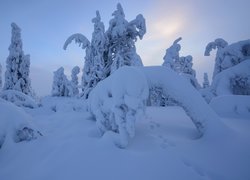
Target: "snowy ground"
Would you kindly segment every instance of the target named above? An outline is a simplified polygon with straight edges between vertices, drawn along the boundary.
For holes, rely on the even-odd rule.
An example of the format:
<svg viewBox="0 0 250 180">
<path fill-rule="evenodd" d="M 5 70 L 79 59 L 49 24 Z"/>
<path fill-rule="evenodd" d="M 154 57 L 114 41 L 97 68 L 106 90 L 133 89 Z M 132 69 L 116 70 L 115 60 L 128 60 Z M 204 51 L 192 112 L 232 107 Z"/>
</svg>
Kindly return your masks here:
<svg viewBox="0 0 250 180">
<path fill-rule="evenodd" d="M 173 180 L 181 180 L 185 179 L 196 180 L 250 180 L 250 118 L 237 116 L 233 118 L 221 117 L 222 121 L 233 130 L 227 136 L 215 137 L 215 139 L 207 139 L 205 138 L 197 139 L 198 133 L 190 119 L 180 107 L 168 107 L 164 108 L 154 107 L 147 107 L 146 116 L 142 121 L 136 123 L 136 136 L 130 141 L 129 146 L 125 149 L 120 149 L 115 146 L 110 138 L 112 134 L 106 133 L 101 139 L 96 130 L 95 122 L 91 120 L 90 115 L 82 110 L 75 107 L 72 109 L 63 107 L 61 110 L 55 110 L 57 105 L 53 105 L 53 107 L 45 107 L 34 109 L 25 109 L 33 118 L 36 124 L 40 129 L 44 136 L 32 141 L 17 143 L 11 147 L 3 147 L 0 151 L 0 180 L 7 180 L 75 180 L 86 179 L 90 180 L 94 179 L 125 180 L 164 180 L 168 179 Z M 50 104 L 48 99 L 44 103 Z"/>
</svg>

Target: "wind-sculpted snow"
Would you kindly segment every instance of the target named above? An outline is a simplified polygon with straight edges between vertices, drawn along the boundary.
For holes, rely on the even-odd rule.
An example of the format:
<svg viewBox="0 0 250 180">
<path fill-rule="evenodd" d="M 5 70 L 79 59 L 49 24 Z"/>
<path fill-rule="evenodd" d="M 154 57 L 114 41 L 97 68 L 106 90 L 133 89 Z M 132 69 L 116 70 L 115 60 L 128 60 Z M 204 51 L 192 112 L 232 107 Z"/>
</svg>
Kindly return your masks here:
<svg viewBox="0 0 250 180">
<path fill-rule="evenodd" d="M 0 116 L 1 114 L 0 123 L 0 148 L 6 145 L 7 146 L 11 144 L 20 142 L 25 141 L 29 141 L 35 139 L 36 139 L 42 135 L 32 123 L 32 118 L 27 114 L 20 108 L 4 100 L 0 99 Z"/>
<path fill-rule="evenodd" d="M 96 120 L 96 124 L 101 133 L 104 133 L 108 131 L 112 131 L 119 134 L 119 139 L 115 142 L 118 146 L 123 148 L 127 146 L 128 144 L 129 137 L 134 137 L 135 133 L 135 121 L 141 118 L 143 114 L 144 109 L 146 106 L 146 100 L 148 97 L 148 87 L 147 82 L 143 74 L 140 73 L 137 69 L 130 67 L 124 67 L 120 68 L 110 76 L 104 80 L 99 83 L 92 91 L 90 95 L 89 103 L 89 107 L 91 112 L 94 116 Z"/>
</svg>

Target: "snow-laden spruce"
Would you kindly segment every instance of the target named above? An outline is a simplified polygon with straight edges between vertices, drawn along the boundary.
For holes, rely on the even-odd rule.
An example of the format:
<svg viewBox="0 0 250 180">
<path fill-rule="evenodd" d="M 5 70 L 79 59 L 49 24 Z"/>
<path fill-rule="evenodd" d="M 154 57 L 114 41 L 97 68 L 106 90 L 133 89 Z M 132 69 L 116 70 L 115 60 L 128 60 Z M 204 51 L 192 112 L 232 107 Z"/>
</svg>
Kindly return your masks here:
<svg viewBox="0 0 250 180">
<path fill-rule="evenodd" d="M 240 63 L 245 60 L 250 58 L 250 40 L 246 40 L 237 42 L 229 45 L 228 44 L 225 40 L 218 38 L 220 39 L 216 39 L 215 41 L 208 44 L 205 51 L 205 56 L 209 56 L 212 49 L 216 49 L 217 47 L 217 51 L 215 61 L 214 71 L 213 76 L 213 80 L 217 74 L 224 70 L 232 67 Z"/>
<path fill-rule="evenodd" d="M 208 74 L 206 73 L 204 73 L 203 78 L 203 88 L 208 88 L 210 85 L 208 77 Z"/>
<path fill-rule="evenodd" d="M 78 33 L 76 34 L 71 35 L 66 41 L 64 45 L 64 47 L 65 51 L 67 47 L 73 40 L 81 46 L 82 46 L 82 49 L 85 49 L 85 58 L 83 71 L 82 80 L 82 96 L 86 99 L 87 99 L 90 92 L 96 85 L 99 81 L 105 78 L 104 69 L 104 57 L 105 45 L 106 41 L 104 24 L 101 22 L 101 18 L 99 13 L 97 10 L 96 15 L 97 16 L 91 20 L 94 24 L 94 31 L 92 34 L 92 38 L 91 42 L 83 35 Z"/>
<path fill-rule="evenodd" d="M 196 78 L 196 73 L 194 69 L 192 68 L 193 64 L 193 58 L 191 55 L 185 56 L 179 56 L 179 51 L 181 50 L 181 46 L 179 43 L 182 39 L 180 36 L 179 38 L 175 40 L 171 46 L 167 49 L 166 50 L 165 56 L 163 58 L 164 61 L 162 65 L 163 66 L 170 68 L 175 71 L 179 74 L 185 77 L 196 89 L 200 89 L 201 87 Z"/>
<path fill-rule="evenodd" d="M 14 23 L 12 23 L 11 26 L 12 28 L 11 43 L 9 47 L 9 55 L 6 61 L 5 81 L 3 90 L 14 90 L 19 91 L 27 95 L 34 96 L 33 89 L 32 91 L 29 75 L 30 61 L 30 57 L 29 55 L 25 55 L 22 48 L 21 29 Z"/>
<path fill-rule="evenodd" d="M 72 88 L 70 82 L 67 78 L 65 74 L 64 73 L 64 69 L 65 68 L 61 67 L 59 69 L 54 72 L 53 82 L 52 87 L 52 96 L 70 96 L 68 95 L 72 92 Z"/>
<path fill-rule="evenodd" d="M 142 66 L 142 62 L 140 56 L 136 52 L 135 43 L 138 37 L 139 37 L 141 40 L 146 32 L 145 20 L 141 14 L 137 15 L 135 19 L 129 22 L 125 19 L 125 15 L 121 5 L 117 4 L 117 10 L 112 14 L 114 18 L 110 20 L 108 30 L 105 32 L 104 24 L 101 20 L 99 11 L 96 12 L 96 17 L 91 20 L 94 24 L 94 31 L 90 42 L 84 35 L 80 34 L 74 34 L 67 39 L 64 45 L 64 50 L 73 40 L 81 45 L 83 49 L 86 49 L 85 61 L 84 64 L 82 80 L 82 88 L 83 92 L 82 95 L 84 99 L 87 99 L 92 89 L 96 86 L 98 82 L 104 79 L 117 69 L 125 65 L 130 66 Z"/>
<path fill-rule="evenodd" d="M 24 112 L 24 110 L 2 99 L 0 99 L 0 112 L 1 116 L 0 121 L 0 149 L 6 147 L 10 146 L 12 147 L 14 143 L 16 143 L 24 141 L 28 141 L 36 139 L 42 135 L 35 126 L 32 122 L 32 118 L 28 114 Z"/>
<path fill-rule="evenodd" d="M 106 33 L 108 40 L 108 58 L 109 64 L 107 64 L 108 67 L 111 66 L 111 73 L 112 73 L 119 68 L 126 65 L 127 66 L 141 66 L 143 65 L 140 57 L 136 52 L 135 42 L 136 42 L 138 38 L 142 39 L 146 31 L 145 19 L 144 18 L 141 14 L 137 15 L 135 19 L 129 22 L 125 19 L 125 14 L 122 7 L 120 3 L 119 4 L 118 2 L 116 11 L 113 12 L 113 19 L 111 19 L 109 23 L 109 27 Z"/>
<path fill-rule="evenodd" d="M 80 68 L 77 66 L 76 66 L 72 69 L 71 74 L 71 80 L 72 92 L 68 95 L 72 97 L 73 96 L 77 96 L 79 93 L 78 84 L 79 84 L 78 80 L 78 76 L 77 76 L 80 72 Z"/>
<path fill-rule="evenodd" d="M 175 62 L 179 60 L 179 52 L 181 49 L 181 45 L 177 43 L 183 39 L 180 36 L 179 38 L 175 40 L 171 46 L 167 49 L 166 50 L 165 56 L 163 57 L 164 61 L 163 66 L 164 66 L 168 67 L 172 69 L 175 69 Z"/>
</svg>

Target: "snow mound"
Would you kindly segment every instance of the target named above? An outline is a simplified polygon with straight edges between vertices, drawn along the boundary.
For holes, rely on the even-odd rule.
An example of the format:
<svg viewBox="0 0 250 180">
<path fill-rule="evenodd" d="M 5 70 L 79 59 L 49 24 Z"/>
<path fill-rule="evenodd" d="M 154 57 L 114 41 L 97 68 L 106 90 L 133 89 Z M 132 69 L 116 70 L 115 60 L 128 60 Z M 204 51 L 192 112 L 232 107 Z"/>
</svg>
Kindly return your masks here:
<svg viewBox="0 0 250 180">
<path fill-rule="evenodd" d="M 222 95 L 232 95 L 233 93 L 231 86 L 231 79 L 235 78 L 237 76 L 242 76 L 242 75 L 246 76 L 250 76 L 250 59 L 249 59 L 242 62 L 241 63 L 223 71 L 215 76 L 215 77 L 211 85 L 211 91 L 215 93 L 217 96 Z"/>
<path fill-rule="evenodd" d="M 250 96 L 238 95 L 226 95 L 224 96 L 220 96 L 212 99 L 211 103 L 210 101 L 210 105 L 219 115 L 226 116 L 224 115 L 240 116 L 250 118 Z"/>
<path fill-rule="evenodd" d="M 37 138 L 42 135 L 32 123 L 32 118 L 27 114 L 20 108 L 4 100 L 0 99 L 0 112 L 1 116 L 0 121 L 0 148 L 4 146 L 3 145 L 7 144 L 11 144 L 14 142 L 16 143 L 24 141 L 29 141 Z"/>
<path fill-rule="evenodd" d="M 29 96 L 21 92 L 13 90 L 5 90 L 0 93 L 0 97 L 5 100 L 13 103 L 18 106 L 32 108 L 37 108 L 38 106 L 38 105 L 35 101 L 34 99 L 33 99 Z"/>
<path fill-rule="evenodd" d="M 101 133 L 105 134 L 104 133 L 108 131 L 112 131 L 119 134 L 119 139 L 115 144 L 122 148 L 126 147 L 128 144 L 129 137 L 134 137 L 135 133 L 135 121 L 142 118 L 146 104 L 146 100 L 148 97 L 148 91 L 149 89 L 144 75 L 139 72 L 136 68 L 124 66 L 120 68 L 107 78 L 99 83 L 92 91 L 89 98 L 89 105 L 90 111 L 95 117 L 97 126 Z"/>
</svg>

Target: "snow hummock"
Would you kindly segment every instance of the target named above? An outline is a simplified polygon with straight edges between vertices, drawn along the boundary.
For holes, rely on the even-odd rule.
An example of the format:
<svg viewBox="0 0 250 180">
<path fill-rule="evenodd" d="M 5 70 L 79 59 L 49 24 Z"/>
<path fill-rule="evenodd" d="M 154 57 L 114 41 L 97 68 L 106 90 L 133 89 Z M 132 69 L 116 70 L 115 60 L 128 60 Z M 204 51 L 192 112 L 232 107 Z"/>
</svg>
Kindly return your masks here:
<svg viewBox="0 0 250 180">
<path fill-rule="evenodd" d="M 37 130 L 37 127 L 33 124 L 31 116 L 24 112 L 24 110 L 16 106 L 11 103 L 4 100 L 0 99 L 0 112 L 1 116 L 0 121 L 0 149 L 4 147 L 4 146 L 8 146 L 14 143 L 17 143 L 23 141 L 29 141 L 35 139 L 43 135 Z M 12 147 L 10 148 L 14 148 L 16 147 Z"/>
</svg>

